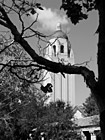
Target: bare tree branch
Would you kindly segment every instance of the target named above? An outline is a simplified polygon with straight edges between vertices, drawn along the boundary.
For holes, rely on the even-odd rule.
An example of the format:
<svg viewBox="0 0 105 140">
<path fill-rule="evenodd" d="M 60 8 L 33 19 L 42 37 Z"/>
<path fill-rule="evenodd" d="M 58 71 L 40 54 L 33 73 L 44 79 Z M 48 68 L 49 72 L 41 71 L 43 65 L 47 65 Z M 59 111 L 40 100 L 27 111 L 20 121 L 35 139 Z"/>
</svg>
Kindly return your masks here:
<svg viewBox="0 0 105 140">
<path fill-rule="evenodd" d="M 13 63 L 10 63 L 13 61 L 10 61 L 6 64 L 0 63 L 0 67 L 1 65 L 2 67 L 0 70 L 1 73 L 3 70 L 4 69 L 7 67 L 8 67 L 10 72 L 20 79 L 28 82 L 29 83 L 39 83 L 45 80 L 44 77 L 45 79 L 45 75 L 43 75 L 43 72 L 39 71 L 43 68 L 41 66 L 37 64 L 33 64 L 31 63 L 27 65 L 22 65 L 21 63 L 21 65 Z M 30 69 L 30 71 L 28 75 L 28 78 L 27 75 L 26 77 L 27 73 L 22 75 L 17 71 L 16 72 L 17 68 L 31 68 L 33 69 Z M 35 67 L 33 68 L 31 67 Z M 39 73 L 36 73 L 37 72 Z"/>
<path fill-rule="evenodd" d="M 0 10 L 4 16 L 6 20 L 7 25 L 8 23 L 9 28 L 14 36 L 14 41 L 20 44 L 31 57 L 35 63 L 36 61 L 42 68 L 55 73 L 59 73 L 59 71 L 62 75 L 62 73 L 71 74 L 79 74 L 83 76 L 86 82 L 87 86 L 89 86 L 90 89 L 93 89 L 96 85 L 97 82 L 96 81 L 95 76 L 93 72 L 94 71 L 92 71 L 87 68 L 82 66 L 68 65 L 64 65 L 60 63 L 53 62 L 44 58 L 43 57 L 38 55 L 32 48 L 24 38 L 23 39 L 21 35 L 18 31 L 17 28 L 12 22 L 7 15 L 5 11 L 1 6 L 0 9 Z"/>
<path fill-rule="evenodd" d="M 38 18 L 38 13 L 36 17 L 36 18 L 29 26 L 24 29 L 24 32 L 29 29 L 36 23 Z"/>
</svg>

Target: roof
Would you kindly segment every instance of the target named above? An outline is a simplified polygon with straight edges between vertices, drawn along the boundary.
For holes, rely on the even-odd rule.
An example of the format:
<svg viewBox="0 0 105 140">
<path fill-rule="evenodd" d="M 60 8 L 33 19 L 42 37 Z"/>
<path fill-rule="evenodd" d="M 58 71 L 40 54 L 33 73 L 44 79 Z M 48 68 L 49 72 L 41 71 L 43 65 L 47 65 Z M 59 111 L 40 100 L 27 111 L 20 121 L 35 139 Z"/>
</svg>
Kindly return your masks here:
<svg viewBox="0 0 105 140">
<path fill-rule="evenodd" d="M 86 114 L 82 106 L 75 106 L 74 111 L 74 115 L 77 111 L 78 109 L 79 111 L 80 113 L 81 111 L 82 116 L 85 117 L 86 117 Z"/>
<path fill-rule="evenodd" d="M 99 115 L 93 115 L 95 116 L 86 117 L 75 120 L 75 124 L 76 123 L 78 127 L 86 127 L 95 126 L 99 125 Z"/>
<path fill-rule="evenodd" d="M 68 39 L 67 35 L 61 30 L 58 30 L 56 31 L 52 34 L 53 39 L 54 38 L 63 38 Z"/>
</svg>

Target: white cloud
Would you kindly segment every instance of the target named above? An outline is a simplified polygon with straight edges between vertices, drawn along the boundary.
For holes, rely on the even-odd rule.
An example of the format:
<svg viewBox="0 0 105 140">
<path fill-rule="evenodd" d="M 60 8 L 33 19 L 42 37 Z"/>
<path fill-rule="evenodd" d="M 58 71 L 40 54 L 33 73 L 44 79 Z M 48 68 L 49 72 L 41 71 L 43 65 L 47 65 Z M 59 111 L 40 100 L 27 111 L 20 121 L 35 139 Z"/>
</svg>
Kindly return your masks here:
<svg viewBox="0 0 105 140">
<path fill-rule="evenodd" d="M 43 30 L 47 30 L 54 31 L 58 22 L 59 22 L 63 25 L 67 25 L 68 23 L 68 21 L 66 15 L 62 14 L 59 14 L 56 10 L 52 10 L 51 8 L 46 9 L 48 8 L 43 7 L 44 10 L 36 9 L 36 10 L 38 14 L 38 23 L 40 23 L 41 27 Z M 31 18 L 35 19 L 36 18 L 36 14 L 31 16 L 33 17 Z"/>
</svg>

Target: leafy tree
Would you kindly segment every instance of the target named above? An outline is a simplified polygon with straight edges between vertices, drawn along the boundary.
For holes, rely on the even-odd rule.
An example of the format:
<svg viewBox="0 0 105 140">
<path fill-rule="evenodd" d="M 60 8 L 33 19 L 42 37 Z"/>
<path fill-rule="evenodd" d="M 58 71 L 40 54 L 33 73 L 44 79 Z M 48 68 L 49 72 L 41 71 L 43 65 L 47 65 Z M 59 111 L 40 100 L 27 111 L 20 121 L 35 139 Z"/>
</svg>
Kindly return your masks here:
<svg viewBox="0 0 105 140">
<path fill-rule="evenodd" d="M 37 120 L 38 125 L 37 128 L 37 132 L 33 134 L 35 135 L 34 139 L 36 139 L 36 134 L 37 133 L 41 134 L 39 133 L 43 132 L 45 135 L 45 139 L 50 140 L 48 139 L 57 140 L 63 140 L 76 139 L 80 139 L 80 137 L 75 130 L 75 125 L 73 121 L 72 122 L 73 114 L 73 110 L 71 106 L 69 105 L 65 105 L 65 103 L 61 101 L 55 101 L 57 102 L 52 102 L 49 104 L 45 106 L 44 111 L 42 115 L 42 117 L 39 117 L 39 121 Z"/>
<path fill-rule="evenodd" d="M 35 84 L 29 83 L 26 81 L 20 79 L 13 74 L 9 73 L 7 70 L 3 70 L 0 78 L 2 82 L 1 81 L 0 90 L 0 131 L 0 138 L 1 140 L 12 139 L 16 140 L 19 139 L 27 139 L 31 130 L 37 126 L 36 124 L 37 120 L 40 116 L 38 116 L 38 112 L 42 113 L 42 109 L 47 98 L 46 94 L 39 91 L 35 88 Z"/>
<path fill-rule="evenodd" d="M 98 115 L 99 114 L 99 110 L 95 101 L 94 98 L 93 94 L 89 94 L 91 95 L 87 98 L 86 99 L 85 103 L 83 103 L 83 107 L 86 114 L 88 116 Z"/>
<path fill-rule="evenodd" d="M 6 0 L 2 0 L 0 3 L 0 25 L 4 27 L 4 30 L 8 30 L 11 31 L 13 41 L 9 43 L 16 43 L 23 47 L 25 51 L 29 54 L 32 60 L 31 66 L 32 64 L 34 68 L 35 67 L 36 67 L 35 61 L 37 63 L 37 67 L 40 69 L 45 69 L 51 72 L 64 74 L 64 73 L 69 74 L 79 74 L 83 76 L 88 87 L 90 88 L 91 92 L 94 96 L 96 102 L 99 109 L 100 115 L 100 125 L 103 139 L 105 139 L 105 98 L 104 94 L 105 88 L 104 90 L 105 74 L 104 70 L 105 64 L 105 23 L 104 25 L 105 17 L 105 1 L 103 0 L 62 0 L 62 4 L 61 9 L 62 7 L 66 11 L 68 16 L 75 25 L 79 20 L 86 19 L 88 16 L 89 11 L 94 10 L 92 9 L 98 10 L 99 18 L 99 26 L 96 32 L 99 34 L 98 51 L 97 55 L 98 55 L 97 59 L 98 69 L 98 79 L 95 78 L 95 75 L 93 71 L 88 68 L 84 66 L 70 65 L 65 65 L 47 60 L 37 53 L 36 52 L 29 43 L 27 38 L 34 37 L 32 36 L 38 37 L 38 43 L 40 47 L 39 41 L 45 39 L 44 41 L 46 41 L 47 36 L 43 35 L 43 34 L 38 32 L 35 28 L 33 28 L 34 23 L 36 23 L 38 16 L 36 16 L 36 20 L 30 24 L 27 24 L 25 16 L 29 16 L 29 10 L 31 14 L 36 14 L 37 15 L 35 8 L 43 9 L 40 4 L 35 1 L 21 0 Z M 3 47 L 1 51 L 2 52 L 11 45 L 4 44 L 6 43 L 1 41 L 1 44 L 3 44 Z M 13 20 L 13 15 L 18 18 L 18 22 L 16 24 Z M 20 24 L 21 28 L 18 26 Z"/>
<path fill-rule="evenodd" d="M 31 64 L 31 60 L 29 57 L 22 48 L 18 45 L 14 44 L 15 45 L 12 45 L 1 53 L 0 58 L 1 58 L 0 62 L 2 67 L 1 66 L 0 79 L 0 129 L 0 139 L 3 140 L 12 140 L 27 139 L 32 128 L 36 126 L 33 122 L 37 122 L 37 113 L 39 109 L 43 107 L 45 100 L 48 98 L 45 93 L 41 93 L 36 87 L 36 83 L 39 85 L 42 79 L 42 72 L 38 70 L 36 69 L 38 68 L 33 68 L 29 66 L 27 68 L 27 64 Z M 3 43 L 0 47 L 0 50 L 3 46 Z M 5 61 L 4 62 L 4 63 L 1 62 Z"/>
</svg>

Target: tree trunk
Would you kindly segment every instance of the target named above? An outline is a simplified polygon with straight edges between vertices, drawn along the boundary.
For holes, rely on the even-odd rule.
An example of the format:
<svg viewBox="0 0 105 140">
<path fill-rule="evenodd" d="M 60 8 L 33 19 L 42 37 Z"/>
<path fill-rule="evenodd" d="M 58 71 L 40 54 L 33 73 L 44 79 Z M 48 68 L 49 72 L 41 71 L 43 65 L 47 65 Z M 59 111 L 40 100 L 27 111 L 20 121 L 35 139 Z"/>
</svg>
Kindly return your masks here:
<svg viewBox="0 0 105 140">
<path fill-rule="evenodd" d="M 98 80 L 99 92 L 98 92 L 100 99 L 101 100 L 97 101 L 99 106 L 100 114 L 100 124 L 102 136 L 102 139 L 105 140 L 105 0 L 100 0 L 100 5 L 98 6 L 99 16 L 99 35 L 98 50 L 98 57 L 97 61 L 98 65 Z"/>
<path fill-rule="evenodd" d="M 99 109 L 100 115 L 99 113 L 100 117 L 100 122 L 101 134 L 102 140 L 105 140 L 105 97 L 103 96 L 104 92 L 103 93 L 101 89 L 100 91 L 100 84 L 99 87 L 95 89 L 92 93 L 93 93 L 97 104 Z M 102 93 L 102 94 L 101 95 L 101 93 Z"/>
<path fill-rule="evenodd" d="M 105 140 L 105 110 L 101 113 L 100 114 L 100 124 L 102 137 L 102 140 Z"/>
</svg>

